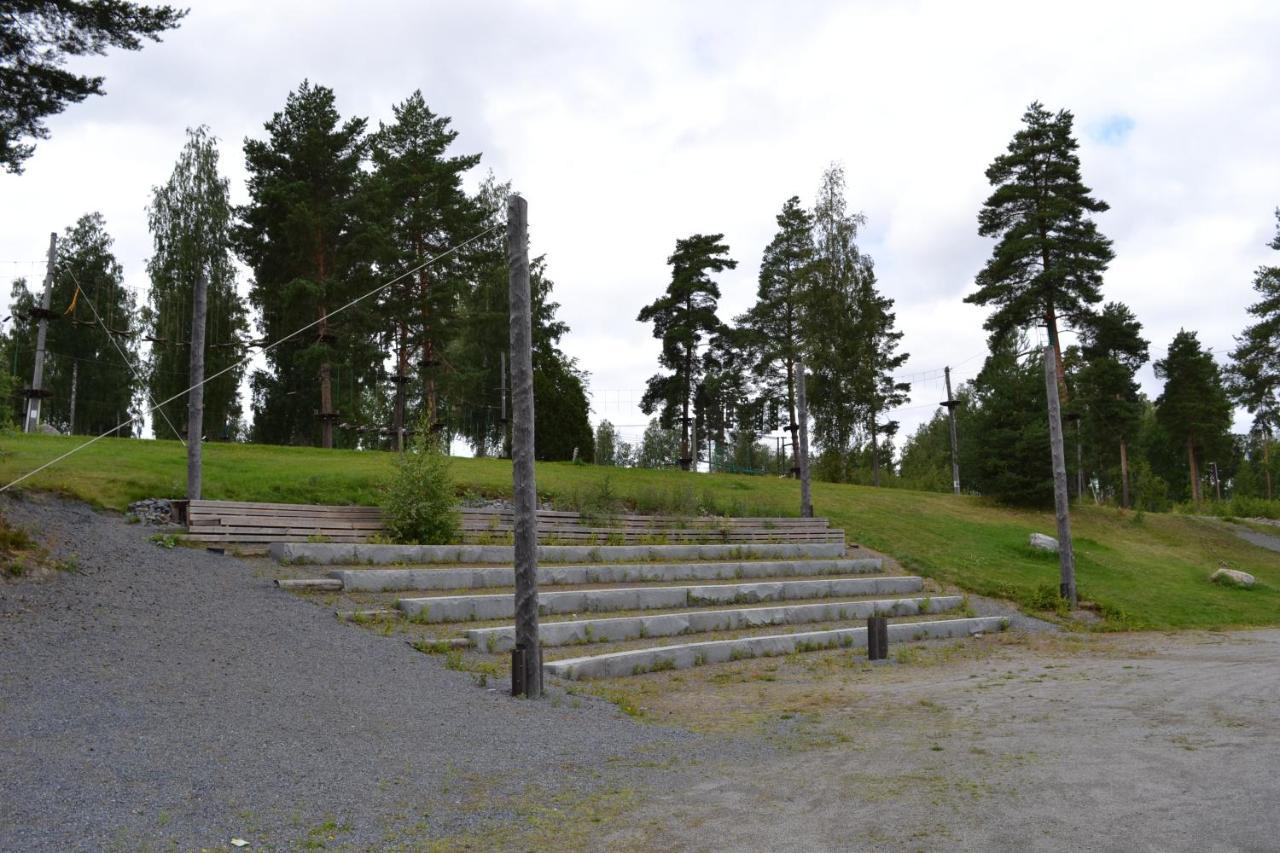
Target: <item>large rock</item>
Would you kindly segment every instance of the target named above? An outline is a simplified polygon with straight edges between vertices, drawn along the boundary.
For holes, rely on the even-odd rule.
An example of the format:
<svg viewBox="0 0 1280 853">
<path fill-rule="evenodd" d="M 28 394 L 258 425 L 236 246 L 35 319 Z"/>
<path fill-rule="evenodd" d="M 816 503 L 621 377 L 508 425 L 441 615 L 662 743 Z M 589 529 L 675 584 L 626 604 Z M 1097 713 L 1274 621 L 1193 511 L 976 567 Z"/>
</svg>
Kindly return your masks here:
<svg viewBox="0 0 1280 853">
<path fill-rule="evenodd" d="M 1039 533 L 1031 533 L 1029 540 L 1029 544 L 1033 549 L 1055 553 L 1057 553 L 1059 549 L 1058 543 L 1056 539 L 1047 535 Z"/>
<path fill-rule="evenodd" d="M 1255 585 L 1256 581 L 1255 577 L 1248 573 L 1242 571 L 1225 568 L 1219 568 L 1210 577 L 1211 581 L 1225 585 L 1232 586 L 1251 587 Z"/>
</svg>

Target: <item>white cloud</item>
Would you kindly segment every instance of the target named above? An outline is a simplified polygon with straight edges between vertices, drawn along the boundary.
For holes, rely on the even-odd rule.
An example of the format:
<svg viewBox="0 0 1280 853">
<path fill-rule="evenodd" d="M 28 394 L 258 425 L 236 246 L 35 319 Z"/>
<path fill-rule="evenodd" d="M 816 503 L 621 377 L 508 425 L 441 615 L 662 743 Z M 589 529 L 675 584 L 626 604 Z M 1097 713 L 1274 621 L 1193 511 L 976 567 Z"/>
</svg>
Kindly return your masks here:
<svg viewBox="0 0 1280 853">
<path fill-rule="evenodd" d="M 811 201 L 823 166 L 836 159 L 847 168 L 851 205 L 869 216 L 864 245 L 876 258 L 882 287 L 895 298 L 911 374 L 962 360 L 984 349 L 983 313 L 960 302 L 991 246 L 976 234 L 975 215 L 988 190 L 982 172 L 1016 129 L 1022 110 L 1033 99 L 1076 112 L 1085 179 L 1113 208 L 1098 220 L 1117 248 L 1105 295 L 1132 305 L 1159 354 L 1179 327 L 1196 328 L 1205 344 L 1222 348 L 1244 323 L 1253 269 L 1273 254 L 1265 247 L 1280 198 L 1280 163 L 1273 154 L 1280 131 L 1280 6 L 1264 3 L 1075 3 L 1068 7 L 1018 3 L 649 3 L 639 7 L 596 3 L 254 3 L 197 1 L 183 27 L 160 45 L 76 64 L 107 77 L 108 96 L 68 109 L 21 177 L 0 175 L 0 261 L 38 259 L 50 230 L 60 230 L 88 209 L 105 213 L 131 284 L 141 288 L 149 247 L 144 210 L 151 186 L 165 180 L 188 125 L 207 123 L 223 141 L 223 163 L 242 199 L 242 140 L 254 135 L 304 76 L 334 88 L 344 113 L 386 119 L 392 103 L 419 87 L 435 111 L 454 117 L 460 151 L 484 151 L 484 164 L 528 195 L 535 250 L 547 253 L 570 333 L 565 347 L 593 372 L 593 386 L 630 400 L 654 369 L 657 345 L 634 317 L 666 284 L 665 260 L 676 238 L 698 231 L 723 232 L 741 266 L 723 277 L 725 317 L 745 309 L 752 299 L 759 257 L 781 203 L 793 193 Z M 906 432 L 928 415 L 937 390 L 924 386 L 902 418 Z M 37 266 L 0 264 L 1 272 L 40 275 Z"/>
</svg>

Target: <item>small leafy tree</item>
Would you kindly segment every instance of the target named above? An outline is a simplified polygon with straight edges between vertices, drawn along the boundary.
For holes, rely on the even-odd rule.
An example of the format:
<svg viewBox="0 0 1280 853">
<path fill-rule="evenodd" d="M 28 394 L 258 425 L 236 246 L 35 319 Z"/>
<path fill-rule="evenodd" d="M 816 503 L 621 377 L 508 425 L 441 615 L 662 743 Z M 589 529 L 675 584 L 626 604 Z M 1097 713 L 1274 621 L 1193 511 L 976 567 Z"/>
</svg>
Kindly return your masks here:
<svg viewBox="0 0 1280 853">
<path fill-rule="evenodd" d="M 597 426 L 595 434 L 595 452 L 594 461 L 596 465 L 613 466 L 617 464 L 617 434 L 613 425 L 609 420 L 605 419 Z"/>
<path fill-rule="evenodd" d="M 425 419 L 419 422 L 409 449 L 395 458 L 393 475 L 383 495 L 383 508 L 388 532 L 396 541 L 417 544 L 447 544 L 456 538 L 459 527 L 459 517 L 454 501 L 454 489 L 450 472 L 451 462 L 440 436 L 432 433 Z"/>
</svg>

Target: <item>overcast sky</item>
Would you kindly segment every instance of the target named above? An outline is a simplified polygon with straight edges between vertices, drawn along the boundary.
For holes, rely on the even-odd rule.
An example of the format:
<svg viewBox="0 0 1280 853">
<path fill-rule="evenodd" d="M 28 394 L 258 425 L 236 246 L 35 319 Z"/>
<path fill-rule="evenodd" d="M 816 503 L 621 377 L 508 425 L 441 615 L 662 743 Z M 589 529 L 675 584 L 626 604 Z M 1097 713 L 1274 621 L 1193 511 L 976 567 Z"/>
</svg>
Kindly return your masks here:
<svg viewBox="0 0 1280 853">
<path fill-rule="evenodd" d="M 976 234 L 976 214 L 988 191 L 983 170 L 1006 145 L 1032 99 L 1075 112 L 1084 179 L 1112 208 L 1097 220 L 1116 248 L 1103 293 L 1134 308 L 1158 358 L 1179 328 L 1192 329 L 1221 356 L 1244 325 L 1255 267 L 1280 260 L 1269 248 L 1280 187 L 1280 2 L 1098 3 L 815 2 L 466 3 L 193 0 L 190 16 L 162 44 L 74 63 L 73 69 L 106 76 L 107 96 L 72 107 L 49 123 L 53 138 L 40 144 L 21 177 L 0 173 L 0 274 L 40 279 L 47 236 L 94 209 L 105 215 L 130 287 L 144 294 L 150 241 L 144 213 L 151 189 L 169 174 L 189 126 L 207 124 L 221 140 L 222 160 L 237 202 L 245 201 L 242 148 L 303 78 L 334 88 L 342 114 L 389 120 L 391 105 L 419 88 L 434 111 L 453 117 L 459 153 L 482 152 L 482 168 L 510 181 L 528 198 L 533 250 L 545 253 L 570 332 L 563 345 L 590 372 L 595 411 L 638 437 L 644 419 L 633 405 L 656 366 L 658 344 L 634 316 L 669 280 L 665 261 L 676 239 L 697 232 L 722 232 L 740 266 L 721 277 L 725 320 L 746 309 L 754 297 L 759 260 L 783 201 L 794 193 L 811 204 L 823 169 L 835 160 L 847 170 L 849 207 L 868 216 L 861 244 L 876 260 L 881 288 L 895 300 L 914 391 L 900 417 L 908 433 L 942 400 L 940 368 L 953 364 L 957 382 L 975 375 L 985 350 L 984 311 L 961 303 L 992 246 Z M 1143 384 L 1153 398 L 1160 390 L 1148 367 Z"/>
</svg>

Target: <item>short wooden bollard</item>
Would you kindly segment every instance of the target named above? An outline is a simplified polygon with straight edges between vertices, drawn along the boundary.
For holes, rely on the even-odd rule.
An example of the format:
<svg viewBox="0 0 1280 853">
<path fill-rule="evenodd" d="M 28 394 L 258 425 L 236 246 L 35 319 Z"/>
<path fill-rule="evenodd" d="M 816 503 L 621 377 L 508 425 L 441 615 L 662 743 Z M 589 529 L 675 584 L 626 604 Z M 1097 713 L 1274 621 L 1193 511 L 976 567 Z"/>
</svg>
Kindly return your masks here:
<svg viewBox="0 0 1280 853">
<path fill-rule="evenodd" d="M 879 616 L 872 616 L 867 618 L 867 638 L 868 660 L 873 661 L 887 660 L 888 650 L 888 624 L 887 617 Z"/>
<path fill-rule="evenodd" d="M 512 651 L 511 663 L 512 667 L 512 695 L 538 697 L 542 692 L 542 654 L 540 645 L 531 650 L 522 645 L 518 645 Z M 536 684 L 527 684 L 526 677 L 536 679 Z"/>
</svg>

